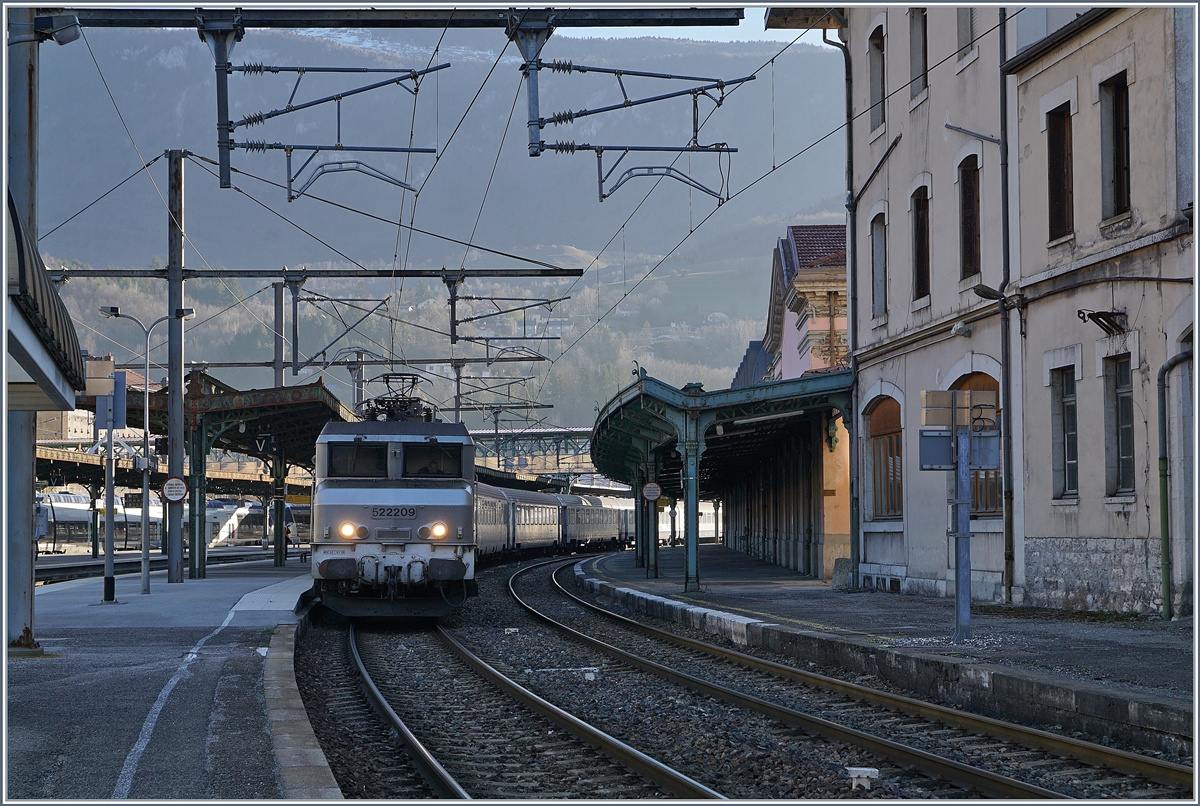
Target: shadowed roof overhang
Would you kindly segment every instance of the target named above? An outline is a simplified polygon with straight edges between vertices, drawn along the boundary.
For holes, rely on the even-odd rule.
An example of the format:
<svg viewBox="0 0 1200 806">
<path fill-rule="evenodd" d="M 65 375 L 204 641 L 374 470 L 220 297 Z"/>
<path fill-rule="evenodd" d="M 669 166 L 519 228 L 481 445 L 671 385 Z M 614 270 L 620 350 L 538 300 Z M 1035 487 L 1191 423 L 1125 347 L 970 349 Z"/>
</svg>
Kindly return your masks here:
<svg viewBox="0 0 1200 806">
<path fill-rule="evenodd" d="M 189 374 L 188 390 L 184 398 L 185 429 L 191 430 L 202 416 L 211 432 L 220 432 L 212 444 L 212 450 L 226 450 L 268 461 L 276 454 L 266 437 L 273 437 L 287 464 L 312 469 L 317 437 L 328 422 L 356 422 L 359 418 L 321 383 L 256 390 L 237 390 L 204 373 Z M 167 393 L 152 391 L 149 397 L 151 433 L 165 434 L 167 430 Z M 129 390 L 127 394 L 127 426 L 133 428 L 142 427 L 142 395 L 140 390 Z M 79 407 L 95 411 L 95 397 L 81 398 Z M 246 423 L 244 432 L 240 430 L 239 423 Z"/>
<path fill-rule="evenodd" d="M 596 470 L 613 479 L 635 485 L 637 468 L 656 457 L 660 459 L 660 481 L 666 494 L 675 497 L 681 492 L 678 471 L 681 462 L 675 451 L 681 437 L 679 424 L 689 417 L 701 423 L 705 445 L 699 468 L 700 497 L 717 495 L 757 456 L 776 449 L 782 439 L 791 435 L 812 434 L 812 427 L 823 419 L 847 414 L 852 378 L 849 370 L 814 371 L 799 378 L 741 388 L 708 392 L 694 387 L 681 390 L 645 375 L 613 397 L 601 410 L 592 434 L 591 451 Z M 719 424 L 724 434 L 715 433 Z"/>
</svg>

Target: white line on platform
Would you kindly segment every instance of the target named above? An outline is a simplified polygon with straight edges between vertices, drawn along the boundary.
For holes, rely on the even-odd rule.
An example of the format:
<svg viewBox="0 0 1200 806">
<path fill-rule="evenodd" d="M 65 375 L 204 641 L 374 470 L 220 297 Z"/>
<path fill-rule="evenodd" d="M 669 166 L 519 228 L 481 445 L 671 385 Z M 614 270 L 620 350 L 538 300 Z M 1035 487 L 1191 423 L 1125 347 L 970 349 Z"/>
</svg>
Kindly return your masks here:
<svg viewBox="0 0 1200 806">
<path fill-rule="evenodd" d="M 125 761 L 112 795 L 112 799 L 127 799 L 141 757 L 151 737 L 160 713 L 173 689 L 182 678 L 204 644 L 224 629 L 233 619 L 236 610 L 231 609 L 221 625 L 203 638 L 191 649 L 173 676 L 164 687 L 151 708 L 143 725 L 138 739 Z"/>
</svg>

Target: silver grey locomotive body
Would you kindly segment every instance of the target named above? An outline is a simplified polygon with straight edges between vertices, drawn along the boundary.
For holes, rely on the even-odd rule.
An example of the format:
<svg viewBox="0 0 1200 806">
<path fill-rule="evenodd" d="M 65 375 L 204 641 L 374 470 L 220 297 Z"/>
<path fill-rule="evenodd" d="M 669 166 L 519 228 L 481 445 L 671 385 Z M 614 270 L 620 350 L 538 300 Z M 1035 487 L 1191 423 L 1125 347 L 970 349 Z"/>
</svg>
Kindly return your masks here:
<svg viewBox="0 0 1200 806">
<path fill-rule="evenodd" d="M 474 574 L 476 543 L 474 528 L 474 443 L 463 424 L 403 420 L 327 424 L 318 440 L 312 506 L 312 572 L 314 589 L 325 606 L 348 616 L 438 616 L 449 612 L 476 593 Z"/>
<path fill-rule="evenodd" d="M 421 420 L 370 420 L 357 423 L 329 423 L 318 438 L 311 515 L 311 552 L 314 590 L 325 606 L 347 616 L 432 617 L 448 614 L 478 592 L 475 574 L 477 558 L 515 552 L 567 550 L 600 544 L 616 546 L 624 543 L 632 501 L 498 488 L 474 481 L 474 444 L 464 425 Z"/>
</svg>

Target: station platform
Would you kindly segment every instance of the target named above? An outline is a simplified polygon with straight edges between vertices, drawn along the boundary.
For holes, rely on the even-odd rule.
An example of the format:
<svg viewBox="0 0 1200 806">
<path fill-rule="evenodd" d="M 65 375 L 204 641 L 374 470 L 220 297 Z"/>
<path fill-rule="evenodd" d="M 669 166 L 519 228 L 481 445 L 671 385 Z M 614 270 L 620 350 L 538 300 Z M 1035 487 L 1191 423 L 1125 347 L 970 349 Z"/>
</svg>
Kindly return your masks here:
<svg viewBox="0 0 1200 806">
<path fill-rule="evenodd" d="M 631 550 L 584 560 L 574 567 L 578 587 L 616 599 L 642 612 L 719 635 L 739 645 L 767 649 L 795 659 L 800 666 L 833 667 L 875 677 L 920 696 L 990 716 L 1088 735 L 1121 738 L 1170 755 L 1192 755 L 1195 638 L 1191 617 L 1166 623 L 1160 619 L 1073 613 L 973 603 L 970 640 L 953 644 L 954 600 L 879 592 L 846 592 L 720 545 L 701 544 L 698 552 L 700 592 L 684 593 L 684 548 L 659 548 L 659 579 L 648 579 Z"/>
<path fill-rule="evenodd" d="M 102 603 L 103 579 L 95 577 L 36 587 L 34 603 L 34 631 L 44 655 L 7 654 L 7 799 L 88 800 L 124 799 L 341 799 L 341 794 L 310 727 L 291 670 L 297 604 L 311 585 L 308 564 L 291 559 L 281 568 L 267 560 L 209 566 L 206 578 L 168 584 L 165 571 L 151 572 L 150 594 L 142 594 L 140 573 L 116 576 L 116 603 Z"/>
</svg>

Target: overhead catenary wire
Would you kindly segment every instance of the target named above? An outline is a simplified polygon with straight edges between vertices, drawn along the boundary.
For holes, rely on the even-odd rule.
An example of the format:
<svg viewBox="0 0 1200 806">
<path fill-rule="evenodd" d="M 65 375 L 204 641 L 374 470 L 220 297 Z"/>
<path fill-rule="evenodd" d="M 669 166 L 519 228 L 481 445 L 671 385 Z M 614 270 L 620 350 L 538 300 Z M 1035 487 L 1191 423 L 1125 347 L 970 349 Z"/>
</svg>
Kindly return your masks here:
<svg viewBox="0 0 1200 806">
<path fill-rule="evenodd" d="M 160 154 L 140 167 L 124 179 L 97 198 L 42 235 L 37 238 L 39 242 L 43 240 L 68 223 L 83 213 L 134 178 L 141 172 L 146 170 L 165 155 Z"/>
<path fill-rule="evenodd" d="M 584 271 L 584 277 L 587 271 L 597 264 L 603 254 L 619 234 L 622 238 L 623 260 L 623 268 L 625 264 L 625 228 L 659 186 L 665 177 L 660 176 L 621 224 L 619 228 L 594 257 Z M 755 76 L 769 65 L 773 66 L 776 59 L 794 45 L 806 34 L 815 29 L 817 25 L 830 15 L 828 10 L 811 25 L 802 31 L 769 59 L 752 72 L 751 76 Z M 587 328 L 583 334 L 560 353 L 560 358 L 590 332 L 620 304 L 620 300 Z M 547 382 L 556 365 L 557 359 L 552 359 L 548 368 L 542 379 L 534 399 L 539 400 Z M 697 132 L 705 126 L 715 113 L 718 107 L 713 107 L 697 128 Z M 671 250 L 668 256 L 681 246 L 695 231 L 698 227 L 693 228 L 689 222 L 689 231 L 687 236 Z M 728 97 L 745 85 L 744 83 L 732 87 L 726 97 Z M 573 281 L 565 293 L 569 295 L 575 284 L 581 280 L 582 276 Z M 682 153 L 676 155 L 670 164 L 672 168 L 682 155 Z M 629 290 L 626 286 L 624 290 L 623 298 L 628 296 Z M 701 227 L 711 216 L 711 212 L 701 223 Z M 641 280 L 634 287 L 634 291 L 641 284 Z M 662 261 L 649 271 L 654 271 Z M 778 166 L 773 166 L 772 171 L 776 170 Z M 713 212 L 720 209 L 720 204 Z M 732 199 L 732 194 L 726 201 Z M 649 276 L 649 272 L 642 279 Z M 689 220 L 691 215 L 689 207 Z"/>
<path fill-rule="evenodd" d="M 826 140 L 845 129 L 850 121 L 846 121 L 826 133 L 765 173 L 759 176 L 730 196 L 726 203 L 741 195 Z M 614 311 L 618 305 L 613 305 L 572 342 L 563 349 L 559 356 L 551 360 L 534 399 L 539 400 L 543 389 L 558 361 L 588 335 L 605 318 Z M 691 230 L 636 282 L 631 290 L 635 290 L 672 256 L 684 243 L 723 207 L 719 206 L 713 210 Z M 884 103 L 892 97 L 909 87 L 918 77 L 914 77 L 886 94 L 876 103 L 852 116 L 851 121 L 868 114 L 876 105 Z M 928 71 L 938 68 L 957 57 L 959 49 L 955 48 L 950 54 L 929 67 Z M 994 32 L 1001 26 L 997 23 L 976 37 L 976 41 Z M 1007 17 L 1010 21 L 1022 12 L 1023 7 Z M 815 25 L 805 30 L 801 35 L 813 29 Z M 791 44 L 799 40 L 799 35 Z"/>
<path fill-rule="evenodd" d="M 468 247 L 490 254 L 557 271 L 564 271 L 563 267 L 533 258 L 522 256 L 444 235 L 401 223 L 399 225 L 412 232 L 459 245 Z M 399 222 L 313 194 L 306 193 L 304 197 L 373 220 L 393 226 Z M 282 189 L 286 186 L 264 177 L 233 167 L 231 171 L 271 186 Z M 189 151 L 189 157 L 194 160 L 199 160 L 211 165 L 216 165 L 217 161 Z"/>
<path fill-rule="evenodd" d="M 81 30 L 81 34 L 97 72 L 124 130 L 142 165 L 144 171 L 148 164 L 141 154 L 140 149 L 127 124 L 91 46 L 85 31 Z M 209 270 L 214 269 L 201 251 L 186 232 L 179 222 L 175 222 L 186 241 Z M 151 173 L 146 170 L 146 175 L 150 180 L 163 206 L 173 218 L 170 207 Z M 247 305 L 246 310 L 266 328 L 268 332 L 275 333 L 273 326 L 268 325 Z M 225 279 L 221 278 L 222 285 L 235 299 L 239 305 L 244 305 L 244 300 L 240 300 L 238 295 L 229 286 Z"/>
</svg>

